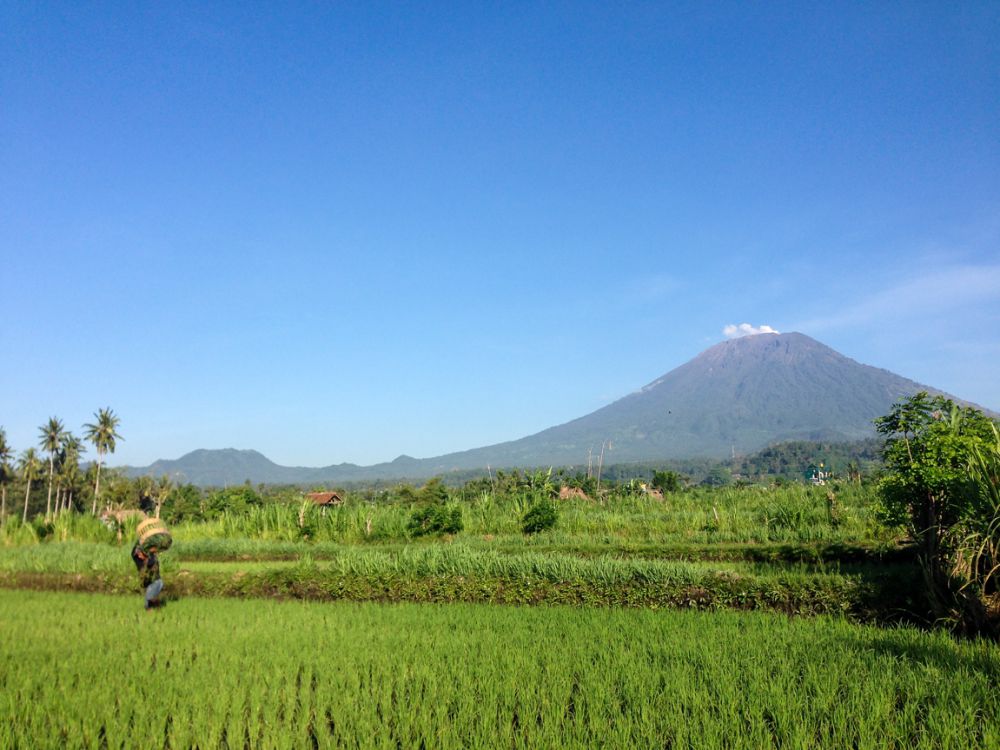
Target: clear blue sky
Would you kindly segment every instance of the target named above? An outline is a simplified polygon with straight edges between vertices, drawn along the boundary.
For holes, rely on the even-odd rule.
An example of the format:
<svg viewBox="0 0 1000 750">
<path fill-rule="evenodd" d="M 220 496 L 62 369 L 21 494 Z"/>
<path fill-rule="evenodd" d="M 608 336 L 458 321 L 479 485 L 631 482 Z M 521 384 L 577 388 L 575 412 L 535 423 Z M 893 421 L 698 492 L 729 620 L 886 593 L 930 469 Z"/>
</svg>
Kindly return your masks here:
<svg viewBox="0 0 1000 750">
<path fill-rule="evenodd" d="M 423 457 L 517 438 L 594 410 L 662 375 L 723 338 L 723 327 L 741 323 L 809 334 L 849 356 L 1000 410 L 1000 4 L 995 2 L 774 4 L 586 3 L 1 3 L 0 14 L 0 422 L 17 451 L 36 444 L 39 425 L 56 415 L 76 432 L 102 406 L 118 412 L 124 439 L 111 463 L 144 464 L 199 448 L 255 448 L 281 464 L 375 463 L 403 453 Z"/>
</svg>

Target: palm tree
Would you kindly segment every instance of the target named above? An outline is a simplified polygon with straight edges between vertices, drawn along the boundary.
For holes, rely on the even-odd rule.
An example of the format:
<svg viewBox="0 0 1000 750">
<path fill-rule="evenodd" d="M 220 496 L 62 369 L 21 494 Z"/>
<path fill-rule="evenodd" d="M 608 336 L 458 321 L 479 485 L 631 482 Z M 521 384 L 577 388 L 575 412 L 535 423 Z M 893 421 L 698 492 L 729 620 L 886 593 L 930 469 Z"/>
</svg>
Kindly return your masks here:
<svg viewBox="0 0 1000 750">
<path fill-rule="evenodd" d="M 59 485 L 64 488 L 64 499 L 62 503 L 56 502 L 60 512 L 64 509 L 68 511 L 71 507 L 73 493 L 80 476 L 79 467 L 80 454 L 85 450 L 81 440 L 68 431 L 63 437 L 59 459 Z"/>
<path fill-rule="evenodd" d="M 42 466 L 40 461 L 34 448 L 28 448 L 21 456 L 19 460 L 19 467 L 22 477 L 26 483 L 25 499 L 23 517 L 22 522 L 27 523 L 28 504 L 31 487 L 32 482 L 38 479 Z"/>
<path fill-rule="evenodd" d="M 122 440 L 121 436 L 116 433 L 116 429 L 119 424 L 120 420 L 109 407 L 94 413 L 97 420 L 95 424 L 85 424 L 86 433 L 85 437 L 96 446 L 98 457 L 94 493 L 94 500 L 92 512 L 96 516 L 99 496 L 100 476 L 100 471 L 104 455 L 109 452 L 114 453 L 116 445 L 116 440 Z"/>
<path fill-rule="evenodd" d="M 7 441 L 5 430 L 0 426 L 0 523 L 2 523 L 6 517 L 6 494 L 7 486 L 11 473 L 11 467 L 9 462 L 13 455 L 13 449 Z"/>
<path fill-rule="evenodd" d="M 160 519 L 161 507 L 169 495 L 173 488 L 172 482 L 168 475 L 164 474 L 160 478 L 155 484 L 153 488 L 153 497 L 155 501 L 155 517 Z"/>
<path fill-rule="evenodd" d="M 61 446 L 61 442 L 65 432 L 63 422 L 52 416 L 47 423 L 40 428 L 40 439 L 39 444 L 41 448 L 49 453 L 49 472 L 48 493 L 46 513 L 46 522 L 51 518 L 51 501 L 54 472 L 55 457 Z"/>
</svg>

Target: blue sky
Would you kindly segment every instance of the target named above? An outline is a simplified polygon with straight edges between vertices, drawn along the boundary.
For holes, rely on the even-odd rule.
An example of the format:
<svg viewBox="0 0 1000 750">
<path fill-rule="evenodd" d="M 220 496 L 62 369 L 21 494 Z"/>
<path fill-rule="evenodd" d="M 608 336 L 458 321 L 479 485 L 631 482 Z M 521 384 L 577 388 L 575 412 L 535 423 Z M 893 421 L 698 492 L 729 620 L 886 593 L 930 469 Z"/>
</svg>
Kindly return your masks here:
<svg viewBox="0 0 1000 750">
<path fill-rule="evenodd" d="M 993 3 L 744 4 L 468 3 L 251 4 L 247 3 L 47 4 L 3 2 L 0 9 L 0 422 L 17 451 L 37 443 L 38 427 L 54 414 L 76 431 L 105 405 L 119 413 L 123 438 L 111 463 L 144 464 L 199 448 L 255 448 L 281 464 L 375 463 L 404 453 L 424 457 L 520 437 L 590 412 L 653 380 L 724 338 L 724 326 L 743 323 L 805 333 L 862 362 L 884 368 L 1000 410 L 1000 5 Z"/>
</svg>

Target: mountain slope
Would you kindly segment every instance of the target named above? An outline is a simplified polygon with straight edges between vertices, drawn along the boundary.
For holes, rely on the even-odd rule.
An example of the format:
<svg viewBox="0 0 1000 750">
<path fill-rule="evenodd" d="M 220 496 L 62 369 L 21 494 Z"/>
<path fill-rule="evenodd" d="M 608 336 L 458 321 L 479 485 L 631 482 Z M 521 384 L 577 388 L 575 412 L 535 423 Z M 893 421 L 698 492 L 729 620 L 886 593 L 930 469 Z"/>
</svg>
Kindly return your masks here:
<svg viewBox="0 0 1000 750">
<path fill-rule="evenodd" d="M 604 463 L 674 458 L 723 457 L 734 451 L 745 454 L 783 440 L 850 440 L 873 436 L 872 419 L 886 413 L 895 401 L 922 390 L 941 392 L 884 370 L 858 363 L 801 333 L 754 335 L 722 342 L 632 394 L 581 418 L 517 440 L 428 459 L 401 457 L 393 462 L 367 467 L 345 464 L 317 469 L 295 469 L 278 466 L 254 451 L 224 451 L 216 468 L 210 468 L 212 452 L 197 451 L 176 462 L 159 462 L 137 473 L 180 473 L 186 480 L 202 484 L 221 484 L 225 482 L 328 482 L 403 477 L 423 477 L 458 469 L 494 467 L 586 464 L 589 450 L 596 454 L 610 441 Z"/>
<path fill-rule="evenodd" d="M 922 390 L 941 392 L 881 369 L 863 365 L 800 333 L 754 335 L 720 343 L 636 392 L 586 416 L 516 441 L 439 458 L 439 463 L 464 468 L 491 458 L 495 465 L 586 463 L 588 448 L 599 452 L 602 442 L 610 439 L 612 448 L 605 460 L 623 461 L 700 456 L 723 457 L 733 450 L 746 454 L 779 440 L 850 440 L 873 435 L 872 419 L 887 412 L 895 401 Z"/>
<path fill-rule="evenodd" d="M 254 482 L 276 483 L 294 482 L 296 477 L 309 470 L 282 466 L 275 464 L 257 451 L 229 449 L 214 450 L 200 449 L 191 452 L 175 460 L 159 460 L 138 472 L 156 476 L 166 475 L 179 481 L 189 481 L 203 485 L 222 485 L 241 482 L 248 477 Z"/>
</svg>

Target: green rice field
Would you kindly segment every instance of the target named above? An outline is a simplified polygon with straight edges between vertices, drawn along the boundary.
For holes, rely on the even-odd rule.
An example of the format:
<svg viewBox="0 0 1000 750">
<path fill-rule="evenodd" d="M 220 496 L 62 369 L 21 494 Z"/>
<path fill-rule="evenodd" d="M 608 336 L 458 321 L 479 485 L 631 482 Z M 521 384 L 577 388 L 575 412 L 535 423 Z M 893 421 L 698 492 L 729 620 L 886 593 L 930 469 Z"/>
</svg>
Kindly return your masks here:
<svg viewBox="0 0 1000 750">
<path fill-rule="evenodd" d="M 619 610 L 590 608 L 294 602 L 186 598 L 147 614 L 137 596 L 0 590 L 0 747 L 186 748 L 649 747 L 941 748 L 1000 747 L 1000 650 L 994 645 L 958 642 L 944 633 L 854 625 L 840 618 L 794 618 L 768 613 Z"/>
<path fill-rule="evenodd" d="M 135 521 L 119 532 L 91 517 L 71 513 L 48 524 L 10 519 L 0 528 L 0 748 L 593 748 L 1000 748 L 1000 646 L 960 640 L 930 625 L 912 545 L 895 529 L 878 525 L 871 493 L 863 487 L 842 489 L 834 516 L 821 493 L 792 488 L 679 493 L 663 501 L 611 496 L 602 503 L 562 503 L 557 527 L 531 536 L 518 528 L 532 497 L 474 497 L 463 505 L 466 527 L 458 533 L 418 538 L 407 529 L 411 506 L 352 503 L 325 512 L 308 506 L 270 506 L 174 526 L 174 546 L 161 557 L 167 607 L 146 613 L 129 553 Z"/>
</svg>

